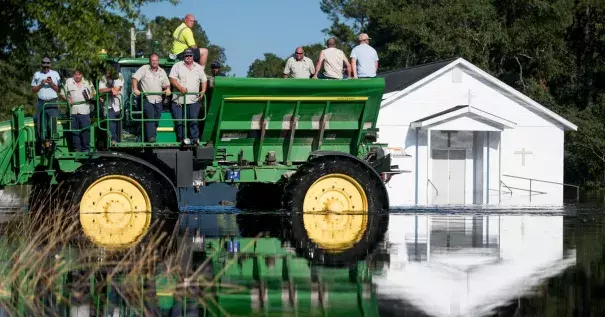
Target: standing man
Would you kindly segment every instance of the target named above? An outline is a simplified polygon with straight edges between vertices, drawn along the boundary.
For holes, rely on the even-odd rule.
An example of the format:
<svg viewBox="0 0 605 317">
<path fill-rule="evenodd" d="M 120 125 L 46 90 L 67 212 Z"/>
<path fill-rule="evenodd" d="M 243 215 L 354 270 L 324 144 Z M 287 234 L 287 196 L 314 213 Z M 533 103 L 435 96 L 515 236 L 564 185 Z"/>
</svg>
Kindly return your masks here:
<svg viewBox="0 0 605 317">
<path fill-rule="evenodd" d="M 37 129 L 38 136 L 37 141 L 40 143 L 42 139 L 49 140 L 51 131 L 56 132 L 56 118 L 58 115 L 58 104 L 48 104 L 44 107 L 45 103 L 56 103 L 58 96 L 60 77 L 59 73 L 51 69 L 51 61 L 49 57 L 44 57 L 41 62 L 42 70 L 35 73 L 31 83 L 33 93 L 37 94 L 37 103 L 35 113 L 35 122 Z M 43 121 L 44 121 L 46 132 L 43 136 L 42 130 L 43 130 L 42 126 Z M 49 146 L 48 141 L 45 145 Z"/>
<path fill-rule="evenodd" d="M 205 69 L 205 67 L 208 55 L 208 50 L 205 48 L 198 48 L 194 40 L 192 28 L 195 24 L 197 22 L 192 14 L 187 14 L 182 24 L 177 27 L 172 34 L 173 40 L 172 52 L 178 59 L 182 60 L 184 51 L 189 48 L 193 51 L 194 60 Z"/>
<path fill-rule="evenodd" d="M 321 51 L 318 61 L 316 65 L 316 70 L 313 77 L 314 79 L 318 79 L 319 72 L 323 64 L 324 71 L 322 74 L 322 79 L 343 79 L 343 65 L 344 63 L 347 73 L 347 77 L 351 77 L 351 66 L 343 51 L 337 48 L 336 47 L 336 39 L 332 37 L 327 40 L 327 48 Z"/>
<path fill-rule="evenodd" d="M 378 67 L 378 63 L 379 59 L 377 53 L 375 49 L 369 45 L 370 37 L 365 33 L 363 33 L 358 36 L 359 45 L 353 48 L 350 56 L 353 73 L 353 78 L 372 78 L 376 77 Z"/>
<path fill-rule="evenodd" d="M 295 50 L 294 56 L 291 56 L 287 61 L 284 70 L 284 79 L 289 77 L 294 78 L 304 78 L 308 79 L 312 77 L 315 73 L 315 68 L 313 64 L 312 60 L 304 55 L 304 49 L 301 47 L 297 47 Z"/>
<path fill-rule="evenodd" d="M 195 93 L 173 99 L 172 110 L 173 117 L 176 121 L 177 133 L 177 142 L 185 142 L 183 130 L 183 122 L 179 119 L 194 119 L 188 122 L 189 131 L 187 139 L 190 139 L 195 146 L 199 143 L 198 119 L 200 110 L 200 98 L 206 93 L 207 78 L 204 72 L 204 68 L 194 61 L 194 53 L 195 49 L 186 49 L 184 52 L 184 60 L 173 65 L 170 72 L 170 83 L 181 93 Z"/>
<path fill-rule="evenodd" d="M 136 96 L 140 96 L 141 92 L 138 88 L 139 81 L 144 92 L 158 92 L 162 91 L 165 95 L 170 95 L 170 83 L 165 70 L 159 67 L 159 57 L 155 52 L 149 56 L 149 64 L 140 67 L 132 76 L 132 90 Z M 145 119 L 157 120 L 160 119 L 163 104 L 161 95 L 147 95 L 143 103 L 143 107 Z M 156 131 L 160 121 L 146 121 L 144 134 L 145 136 L 145 142 L 155 142 L 156 138 Z"/>
<path fill-rule="evenodd" d="M 103 113 L 109 120 L 109 128 L 111 136 L 111 142 L 113 146 L 120 141 L 121 129 L 121 121 L 118 125 L 121 115 L 122 96 L 121 92 L 123 87 L 123 79 L 120 74 L 116 74 L 116 71 L 110 67 L 106 69 L 106 74 L 99 82 L 99 94 L 108 94 L 108 113 L 105 114 L 103 108 Z"/>
<path fill-rule="evenodd" d="M 89 81 L 84 79 L 80 69 L 75 67 L 73 77 L 67 79 L 65 85 L 67 96 L 61 91 L 61 97 L 66 100 L 71 107 L 71 116 L 72 124 L 71 129 L 76 131 L 72 131 L 72 141 L 75 150 L 79 152 L 88 152 L 90 148 L 90 123 L 91 125 L 90 113 L 92 105 L 91 103 L 96 93 L 94 86 Z"/>
</svg>

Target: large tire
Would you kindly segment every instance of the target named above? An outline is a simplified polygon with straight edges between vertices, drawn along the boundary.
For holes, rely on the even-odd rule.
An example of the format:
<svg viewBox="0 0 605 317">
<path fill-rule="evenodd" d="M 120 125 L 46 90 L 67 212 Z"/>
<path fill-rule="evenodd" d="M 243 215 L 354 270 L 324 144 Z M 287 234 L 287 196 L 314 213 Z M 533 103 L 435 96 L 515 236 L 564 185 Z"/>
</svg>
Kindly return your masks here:
<svg viewBox="0 0 605 317">
<path fill-rule="evenodd" d="M 78 214 L 80 229 L 89 241 L 100 247 L 112 250 L 122 250 L 138 244 L 147 236 L 153 224 L 154 232 L 167 232 L 175 225 L 178 211 L 173 191 L 167 188 L 168 184 L 154 171 L 142 165 L 132 161 L 113 158 L 101 158 L 95 159 L 83 166 L 71 176 L 68 182 L 71 192 L 67 207 L 73 212 Z"/>
<path fill-rule="evenodd" d="M 372 253 L 383 238 L 388 226 L 388 195 L 380 179 L 375 173 L 362 163 L 349 158 L 337 156 L 317 158 L 304 164 L 291 177 L 284 190 L 283 206 L 288 214 L 286 224 L 290 231 L 289 237 L 297 252 L 315 263 L 339 266 L 346 265 L 365 258 Z"/>
</svg>

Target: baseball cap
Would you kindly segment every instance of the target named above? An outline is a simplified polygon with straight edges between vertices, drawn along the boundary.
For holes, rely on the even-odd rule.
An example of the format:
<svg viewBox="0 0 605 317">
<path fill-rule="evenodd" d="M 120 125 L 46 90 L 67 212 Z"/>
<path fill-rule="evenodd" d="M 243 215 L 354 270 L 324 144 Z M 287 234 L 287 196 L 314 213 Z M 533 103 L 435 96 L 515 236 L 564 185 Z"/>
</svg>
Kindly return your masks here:
<svg viewBox="0 0 605 317">
<path fill-rule="evenodd" d="M 213 61 L 211 64 L 211 68 L 220 68 L 220 63 L 217 61 Z"/>
<path fill-rule="evenodd" d="M 361 33 L 360 35 L 359 33 L 358 40 L 360 41 L 364 40 L 368 40 L 372 39 L 368 36 L 369 35 L 365 33 Z"/>
<path fill-rule="evenodd" d="M 193 50 L 189 48 L 188 48 L 184 50 L 184 55 L 182 56 L 193 56 Z"/>
<path fill-rule="evenodd" d="M 51 65 L 51 61 L 50 58 L 46 57 L 45 56 L 42 60 L 42 66 L 49 66 Z"/>
</svg>

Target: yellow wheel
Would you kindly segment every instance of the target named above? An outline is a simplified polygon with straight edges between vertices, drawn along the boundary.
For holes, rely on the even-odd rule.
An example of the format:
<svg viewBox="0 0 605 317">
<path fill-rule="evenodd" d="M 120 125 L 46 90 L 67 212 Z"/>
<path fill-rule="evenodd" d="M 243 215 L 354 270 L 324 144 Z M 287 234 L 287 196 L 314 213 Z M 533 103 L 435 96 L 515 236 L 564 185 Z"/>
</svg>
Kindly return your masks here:
<svg viewBox="0 0 605 317">
<path fill-rule="evenodd" d="M 152 211 L 151 201 L 145 189 L 135 179 L 122 175 L 108 175 L 97 180 L 89 186 L 83 195 L 80 204 L 80 220 L 83 231 L 95 244 L 111 249 L 129 247 L 139 242 L 148 231 L 151 223 Z"/>
<path fill-rule="evenodd" d="M 305 257 L 311 261 L 323 265 L 347 265 L 353 261 L 361 260 L 371 253 L 382 239 L 388 226 L 388 194 L 379 176 L 366 165 L 353 159 L 340 156 L 327 156 L 311 160 L 299 168 L 289 179 L 283 190 L 283 206 L 288 214 L 285 229 L 298 254 Z"/>
<path fill-rule="evenodd" d="M 125 159 L 100 157 L 92 160 L 84 165 L 69 178 L 70 210 L 74 210 L 75 216 L 79 218 L 80 228 L 85 237 L 99 247 L 116 251 L 129 248 L 142 242 L 145 237 L 150 237 L 151 228 L 157 233 L 171 232 L 176 222 L 178 211 L 175 194 L 168 186 L 172 186 L 159 175 L 145 166 Z"/>
<path fill-rule="evenodd" d="M 320 178 L 311 185 L 306 193 L 303 204 L 303 218 L 304 226 L 310 239 L 315 242 L 322 248 L 329 252 L 340 251 L 349 249 L 362 238 L 367 226 L 368 212 L 368 203 L 366 193 L 359 183 L 351 177 L 343 174 L 328 174 Z"/>
</svg>

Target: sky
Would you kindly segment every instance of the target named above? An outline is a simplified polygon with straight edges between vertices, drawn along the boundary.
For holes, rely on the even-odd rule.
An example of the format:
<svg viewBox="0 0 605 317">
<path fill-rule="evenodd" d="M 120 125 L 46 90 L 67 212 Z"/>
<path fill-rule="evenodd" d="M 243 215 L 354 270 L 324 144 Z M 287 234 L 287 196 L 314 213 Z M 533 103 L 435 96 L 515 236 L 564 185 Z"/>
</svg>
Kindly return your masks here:
<svg viewBox="0 0 605 317">
<path fill-rule="evenodd" d="M 180 4 L 174 6 L 167 2 L 147 4 L 142 9 L 142 13 L 151 19 L 159 15 L 167 17 L 183 17 L 188 13 L 192 13 L 206 32 L 210 42 L 223 47 L 227 57 L 227 63 L 232 67 L 231 74 L 240 77 L 245 77 L 251 63 L 258 58 L 263 58 L 263 53 L 274 53 L 281 57 L 286 57 L 292 54 L 297 46 L 325 42 L 327 36 L 321 31 L 332 24 L 320 9 L 319 0 L 180 0 Z"/>
</svg>

